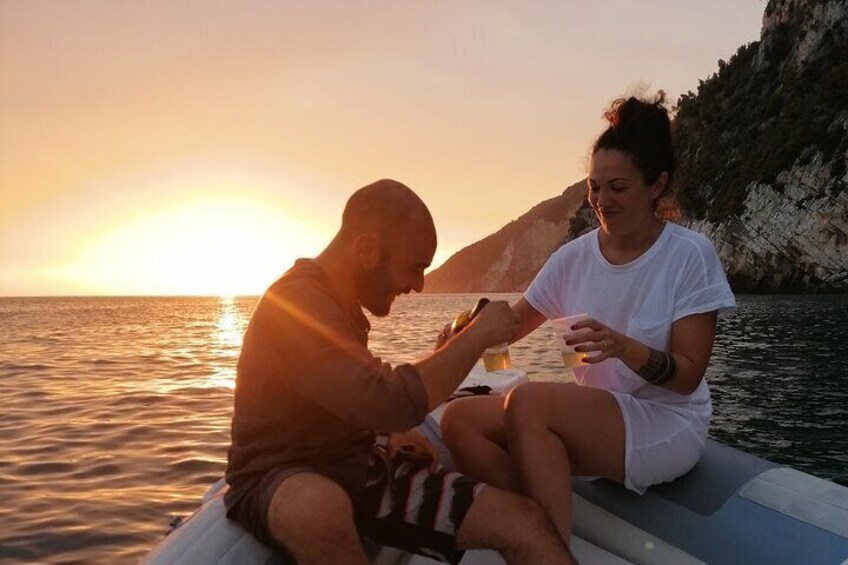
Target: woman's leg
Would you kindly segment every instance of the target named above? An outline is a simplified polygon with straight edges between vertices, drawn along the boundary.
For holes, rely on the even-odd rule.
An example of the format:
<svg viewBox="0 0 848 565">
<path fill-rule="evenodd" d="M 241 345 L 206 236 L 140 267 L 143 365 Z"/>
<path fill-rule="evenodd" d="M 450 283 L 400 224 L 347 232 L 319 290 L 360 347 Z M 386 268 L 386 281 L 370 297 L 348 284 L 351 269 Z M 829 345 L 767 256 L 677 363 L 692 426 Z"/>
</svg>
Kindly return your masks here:
<svg viewBox="0 0 848 565">
<path fill-rule="evenodd" d="M 458 471 L 501 489 L 516 492 L 520 491 L 518 468 L 506 449 L 507 441 L 504 428 L 504 398 L 499 396 L 481 396 L 453 400 L 447 406 L 440 423 L 442 438 L 449 450 Z"/>
<path fill-rule="evenodd" d="M 571 533 L 571 479 L 573 475 L 601 476 L 620 482 L 624 482 L 625 442 L 625 428 L 621 411 L 613 395 L 603 390 L 570 384 L 533 382 L 520 385 L 509 394 L 505 405 L 504 423 L 509 453 L 517 467 L 523 492 L 541 504 L 549 514 L 564 541 L 569 544 Z"/>
</svg>

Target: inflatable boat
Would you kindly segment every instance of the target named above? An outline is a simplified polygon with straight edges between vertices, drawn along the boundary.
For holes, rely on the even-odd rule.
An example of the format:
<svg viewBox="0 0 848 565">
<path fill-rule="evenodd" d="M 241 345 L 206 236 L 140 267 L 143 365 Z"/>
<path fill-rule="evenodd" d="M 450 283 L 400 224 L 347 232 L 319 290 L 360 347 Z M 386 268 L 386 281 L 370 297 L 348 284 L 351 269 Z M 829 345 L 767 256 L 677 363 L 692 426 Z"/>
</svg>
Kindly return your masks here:
<svg viewBox="0 0 848 565">
<path fill-rule="evenodd" d="M 653 487 L 641 497 L 608 480 L 574 480 L 572 552 L 583 565 L 656 564 L 811 564 L 848 565 L 848 488 L 768 461 L 710 440 L 702 459 L 691 472 L 673 482 Z M 225 515 L 222 496 L 227 487 L 222 478 L 203 497 L 199 509 L 175 527 L 142 561 L 148 565 L 185 564 L 294 565 L 285 554 L 263 545 Z M 458 390 L 503 394 L 527 378 L 522 372 L 512 370 L 488 373 L 481 367 L 475 367 Z M 392 548 L 376 546 L 362 540 L 374 565 L 429 565 L 437 562 Z M 435 444 L 443 464 L 451 465 L 449 453 L 440 439 L 439 422 L 443 408 L 439 407 L 430 414 L 419 429 Z M 474 549 L 465 553 L 462 565 L 499 565 L 505 563 L 497 552 Z"/>
</svg>

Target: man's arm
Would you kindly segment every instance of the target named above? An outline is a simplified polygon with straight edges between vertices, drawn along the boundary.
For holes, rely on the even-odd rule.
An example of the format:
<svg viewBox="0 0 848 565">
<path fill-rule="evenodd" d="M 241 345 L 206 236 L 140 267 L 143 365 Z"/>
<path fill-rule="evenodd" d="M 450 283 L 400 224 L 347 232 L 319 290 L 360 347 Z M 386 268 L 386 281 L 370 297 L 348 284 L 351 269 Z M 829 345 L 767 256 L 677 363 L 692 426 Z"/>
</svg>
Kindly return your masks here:
<svg viewBox="0 0 848 565">
<path fill-rule="evenodd" d="M 276 347 L 279 352 L 275 357 L 280 365 L 272 368 L 252 367 L 253 371 L 268 371 L 281 375 L 294 390 L 342 418 L 364 428 L 382 432 L 405 431 L 420 423 L 429 411 L 448 398 L 459 385 L 487 347 L 508 341 L 515 331 L 517 318 L 506 302 L 489 303 L 471 324 L 445 347 L 415 365 L 401 365 L 392 369 L 385 366 L 354 338 L 349 329 L 349 322 L 333 302 L 312 297 L 308 300 L 278 296 L 266 318 L 266 346 Z M 251 366 L 244 349 L 241 364 Z"/>
<path fill-rule="evenodd" d="M 487 347 L 510 341 L 518 326 L 518 317 L 505 301 L 489 302 L 467 327 L 428 357 L 414 365 L 418 370 L 423 385 L 427 393 L 428 409 L 431 410 L 446 400 L 458 387 Z"/>
<path fill-rule="evenodd" d="M 239 374 L 259 382 L 263 379 L 280 379 L 294 393 L 317 404 L 329 412 L 361 428 L 384 432 L 409 429 L 422 422 L 428 410 L 427 395 L 416 369 L 407 364 L 392 368 L 372 355 L 355 333 L 349 319 L 332 298 L 320 290 L 302 286 L 265 296 L 256 310 L 245 338 L 239 362 Z"/>
</svg>

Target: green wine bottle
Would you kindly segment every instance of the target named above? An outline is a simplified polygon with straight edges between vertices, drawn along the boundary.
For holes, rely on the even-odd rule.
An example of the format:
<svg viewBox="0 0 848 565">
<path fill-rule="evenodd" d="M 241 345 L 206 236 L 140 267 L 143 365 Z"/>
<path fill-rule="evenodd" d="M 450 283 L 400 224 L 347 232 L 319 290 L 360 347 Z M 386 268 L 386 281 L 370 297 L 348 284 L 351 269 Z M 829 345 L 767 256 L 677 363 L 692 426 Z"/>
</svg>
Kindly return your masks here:
<svg viewBox="0 0 848 565">
<path fill-rule="evenodd" d="M 464 311 L 457 316 L 451 325 L 451 336 L 455 335 L 462 331 L 480 312 L 489 302 L 489 299 L 485 298 L 480 298 L 471 310 Z"/>
</svg>

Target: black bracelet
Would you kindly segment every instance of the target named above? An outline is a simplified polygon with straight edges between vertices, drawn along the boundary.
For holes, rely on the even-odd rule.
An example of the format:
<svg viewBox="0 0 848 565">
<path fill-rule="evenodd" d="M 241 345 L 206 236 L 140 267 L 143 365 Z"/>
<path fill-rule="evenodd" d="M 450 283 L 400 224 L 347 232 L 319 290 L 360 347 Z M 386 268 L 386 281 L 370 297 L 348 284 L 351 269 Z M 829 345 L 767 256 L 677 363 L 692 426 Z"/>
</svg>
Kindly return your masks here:
<svg viewBox="0 0 848 565">
<path fill-rule="evenodd" d="M 651 382 L 660 378 L 667 370 L 667 363 L 664 353 L 649 347 L 648 358 L 643 366 L 636 371 L 638 375 L 648 382 Z"/>
<path fill-rule="evenodd" d="M 637 370 L 637 374 L 650 384 L 658 386 L 670 381 L 676 373 L 677 369 L 676 363 L 672 355 L 649 347 L 649 353 L 648 358 L 644 365 Z"/>
<path fill-rule="evenodd" d="M 664 355 L 668 361 L 667 371 L 658 379 L 650 382 L 652 384 L 656 386 L 660 386 L 670 381 L 675 375 L 677 371 L 677 365 L 672 354 L 668 353 L 664 353 Z"/>
</svg>

